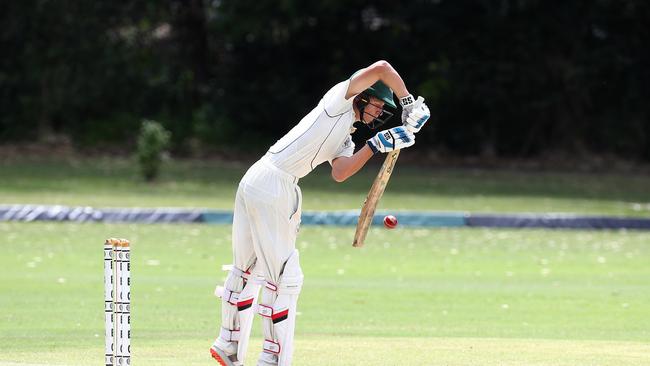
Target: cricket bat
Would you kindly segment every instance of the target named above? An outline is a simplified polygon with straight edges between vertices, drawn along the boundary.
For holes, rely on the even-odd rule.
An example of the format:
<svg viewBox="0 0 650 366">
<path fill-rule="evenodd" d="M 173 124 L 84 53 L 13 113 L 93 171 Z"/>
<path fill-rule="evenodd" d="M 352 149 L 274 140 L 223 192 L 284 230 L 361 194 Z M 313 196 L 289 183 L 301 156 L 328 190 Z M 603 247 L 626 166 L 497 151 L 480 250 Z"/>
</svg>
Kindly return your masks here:
<svg viewBox="0 0 650 366">
<path fill-rule="evenodd" d="M 400 150 L 396 150 L 387 154 L 386 158 L 380 170 L 371 187 L 361 210 L 357 225 L 353 243 L 353 247 L 360 247 L 364 245 L 364 242 L 370 226 L 372 223 L 377 205 L 384 191 L 393 171 L 395 165 L 400 153 Z"/>
</svg>

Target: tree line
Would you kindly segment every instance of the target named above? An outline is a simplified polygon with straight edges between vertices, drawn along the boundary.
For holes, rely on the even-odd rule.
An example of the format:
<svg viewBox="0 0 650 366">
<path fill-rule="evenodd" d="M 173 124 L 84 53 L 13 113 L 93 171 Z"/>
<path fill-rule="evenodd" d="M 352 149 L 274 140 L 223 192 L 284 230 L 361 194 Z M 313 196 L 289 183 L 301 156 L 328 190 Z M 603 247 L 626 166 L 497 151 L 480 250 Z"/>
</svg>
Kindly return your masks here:
<svg viewBox="0 0 650 366">
<path fill-rule="evenodd" d="M 118 143 L 135 144 L 135 132 L 144 118 L 158 120 L 170 131 L 175 151 L 188 152 L 196 145 L 206 148 L 262 149 L 272 143 L 309 111 L 327 89 L 359 69 L 381 58 L 389 61 L 402 75 L 413 94 L 425 96 L 432 113 L 431 125 L 419 133 L 417 147 L 457 155 L 500 157 L 538 157 L 553 151 L 568 154 L 611 154 L 639 161 L 650 161 L 650 68 L 650 4 L 643 0 L 583 0 L 561 1 L 523 0 L 306 1 L 183 0 L 153 1 L 112 1 L 28 0 L 3 2 L 0 6 L 0 48 L 5 56 L 0 59 L 0 143 L 38 139 L 53 133 L 66 134 L 79 147 Z"/>
</svg>

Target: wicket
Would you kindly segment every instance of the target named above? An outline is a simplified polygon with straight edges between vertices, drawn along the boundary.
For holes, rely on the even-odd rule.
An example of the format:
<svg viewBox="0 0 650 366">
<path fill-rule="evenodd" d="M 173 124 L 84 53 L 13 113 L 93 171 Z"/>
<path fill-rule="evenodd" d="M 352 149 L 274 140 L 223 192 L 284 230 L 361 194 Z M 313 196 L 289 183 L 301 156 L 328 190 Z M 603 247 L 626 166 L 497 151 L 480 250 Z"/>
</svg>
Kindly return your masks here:
<svg viewBox="0 0 650 366">
<path fill-rule="evenodd" d="M 131 320 L 130 311 L 130 244 L 128 240 L 111 238 L 105 241 L 104 246 L 105 313 L 105 366 L 117 366 L 130 365 L 130 324 Z"/>
</svg>

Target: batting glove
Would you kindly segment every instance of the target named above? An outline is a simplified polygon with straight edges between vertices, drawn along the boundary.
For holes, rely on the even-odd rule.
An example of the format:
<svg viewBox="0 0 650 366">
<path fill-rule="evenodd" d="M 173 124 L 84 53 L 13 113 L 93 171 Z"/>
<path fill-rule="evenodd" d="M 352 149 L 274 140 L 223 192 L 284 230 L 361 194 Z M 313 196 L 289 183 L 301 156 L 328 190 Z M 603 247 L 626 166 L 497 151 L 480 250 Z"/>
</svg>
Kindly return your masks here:
<svg viewBox="0 0 650 366">
<path fill-rule="evenodd" d="M 380 152 L 385 153 L 391 151 L 405 148 L 411 146 L 415 143 L 415 135 L 405 127 L 400 126 L 378 132 L 375 136 L 367 140 L 368 145 L 374 153 Z"/>
<path fill-rule="evenodd" d="M 402 121 L 405 127 L 411 132 L 416 133 L 423 127 L 430 117 L 430 113 L 429 109 L 424 102 L 424 98 L 420 96 L 415 102 L 412 94 L 399 99 L 403 109 L 402 114 Z"/>
</svg>

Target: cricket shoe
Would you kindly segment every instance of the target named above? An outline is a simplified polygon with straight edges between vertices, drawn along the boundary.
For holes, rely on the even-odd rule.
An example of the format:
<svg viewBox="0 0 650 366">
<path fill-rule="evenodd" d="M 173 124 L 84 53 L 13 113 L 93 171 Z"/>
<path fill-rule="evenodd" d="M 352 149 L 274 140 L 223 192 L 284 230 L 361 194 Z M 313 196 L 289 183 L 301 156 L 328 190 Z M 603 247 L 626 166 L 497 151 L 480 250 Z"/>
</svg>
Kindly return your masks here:
<svg viewBox="0 0 650 366">
<path fill-rule="evenodd" d="M 216 360 L 221 366 L 242 366 L 243 364 L 237 361 L 236 354 L 229 356 L 222 350 L 214 345 L 210 349 L 211 357 Z"/>
</svg>

